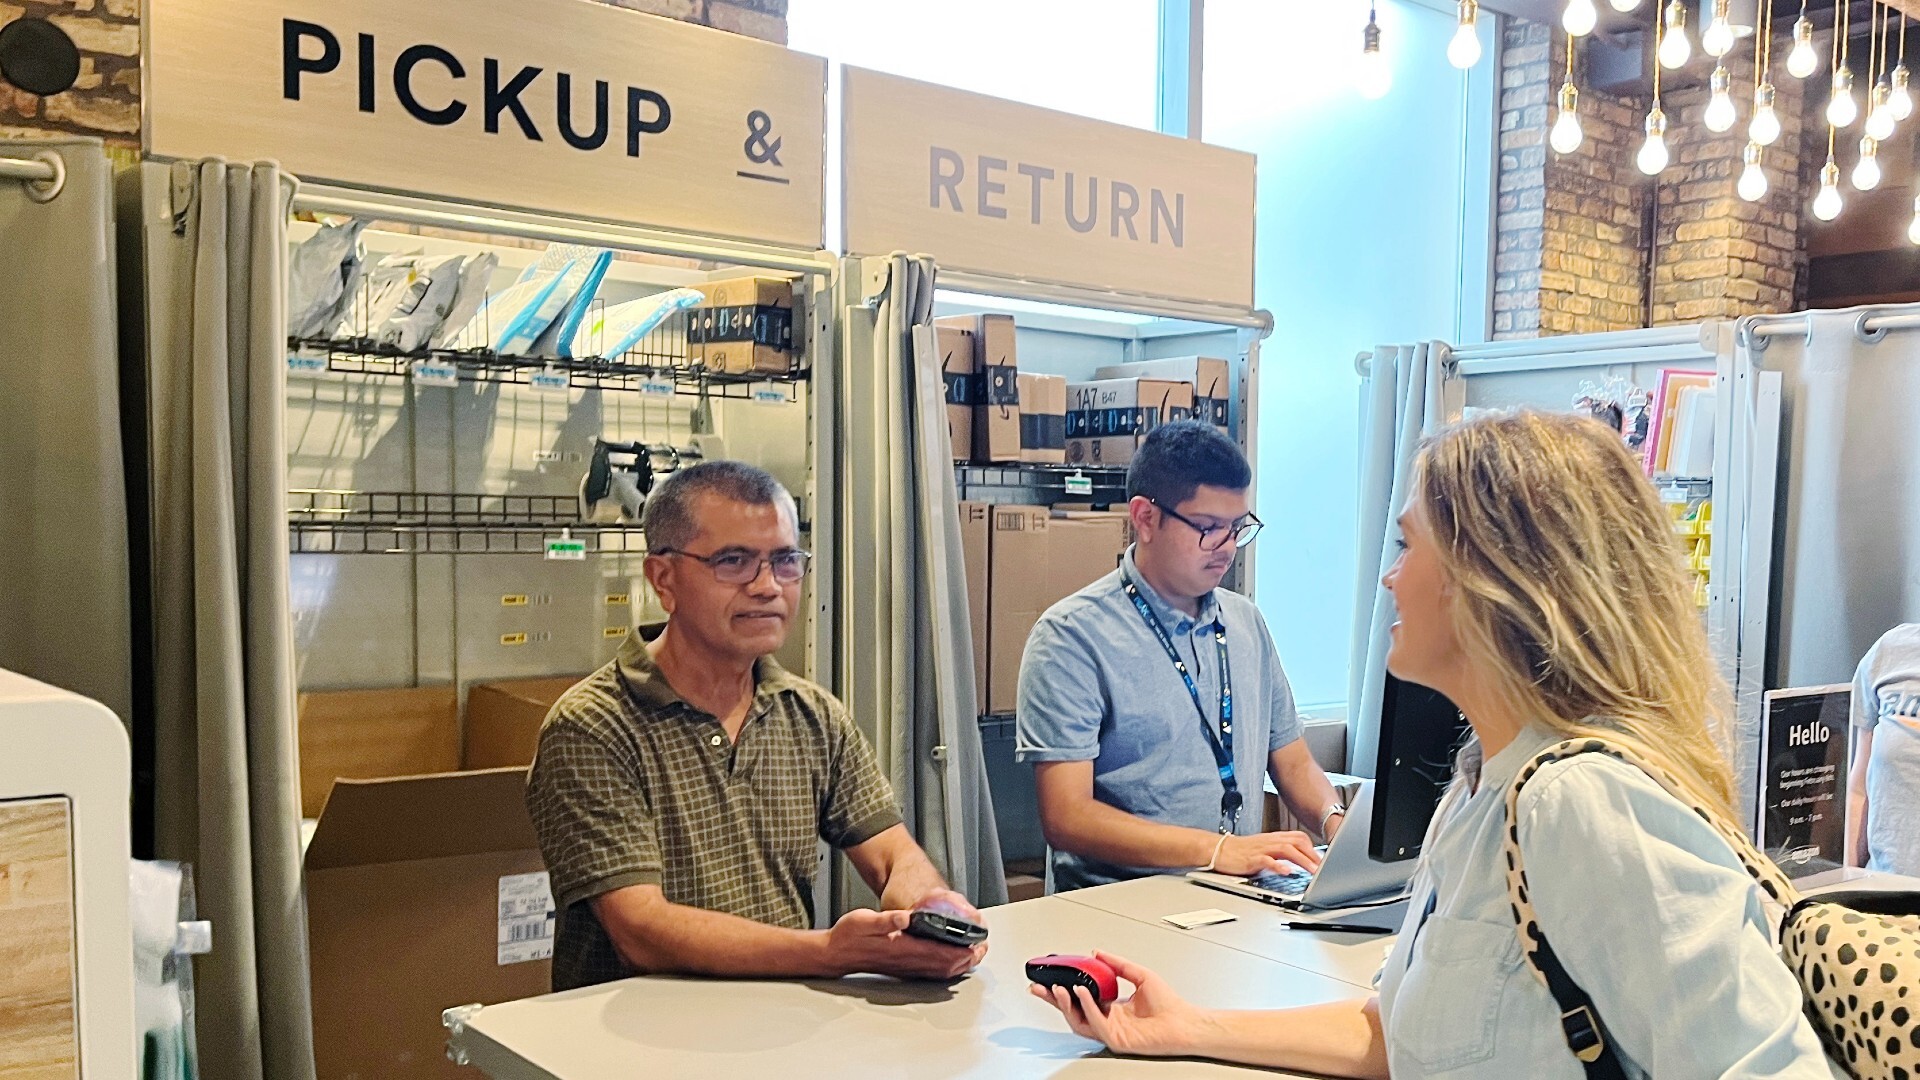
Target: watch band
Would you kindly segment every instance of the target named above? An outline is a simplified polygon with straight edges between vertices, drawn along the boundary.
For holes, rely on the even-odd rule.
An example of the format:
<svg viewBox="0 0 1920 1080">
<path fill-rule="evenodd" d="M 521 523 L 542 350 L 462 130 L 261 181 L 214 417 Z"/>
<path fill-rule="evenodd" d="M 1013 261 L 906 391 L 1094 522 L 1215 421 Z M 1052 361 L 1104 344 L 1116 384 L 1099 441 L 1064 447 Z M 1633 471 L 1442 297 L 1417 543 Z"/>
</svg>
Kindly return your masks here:
<svg viewBox="0 0 1920 1080">
<path fill-rule="evenodd" d="M 1344 817 L 1349 810 L 1344 803 L 1336 801 L 1328 806 L 1323 812 L 1320 828 L 1320 832 L 1324 835 L 1326 831 L 1326 826 L 1335 815 Z"/>
</svg>

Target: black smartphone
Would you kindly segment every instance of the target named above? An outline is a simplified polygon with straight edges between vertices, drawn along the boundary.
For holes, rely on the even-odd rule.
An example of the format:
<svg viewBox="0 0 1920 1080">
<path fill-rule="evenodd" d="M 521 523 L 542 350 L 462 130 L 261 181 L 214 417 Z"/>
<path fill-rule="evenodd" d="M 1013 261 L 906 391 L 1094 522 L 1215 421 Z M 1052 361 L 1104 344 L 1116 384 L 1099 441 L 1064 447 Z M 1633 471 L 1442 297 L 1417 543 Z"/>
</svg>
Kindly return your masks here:
<svg viewBox="0 0 1920 1080">
<path fill-rule="evenodd" d="M 986 940 L 989 931 L 985 927 L 954 916 L 927 910 L 918 910 L 913 912 L 905 932 L 910 935 L 939 943 L 961 947 L 969 947 Z"/>
</svg>

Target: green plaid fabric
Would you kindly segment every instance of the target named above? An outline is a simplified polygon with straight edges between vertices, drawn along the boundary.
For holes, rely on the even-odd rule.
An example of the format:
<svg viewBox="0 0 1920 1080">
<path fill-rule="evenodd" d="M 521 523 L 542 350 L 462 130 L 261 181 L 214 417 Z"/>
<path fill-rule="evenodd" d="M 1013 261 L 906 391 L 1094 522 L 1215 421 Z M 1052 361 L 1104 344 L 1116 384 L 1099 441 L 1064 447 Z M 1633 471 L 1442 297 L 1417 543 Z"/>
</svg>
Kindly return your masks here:
<svg viewBox="0 0 1920 1080">
<path fill-rule="evenodd" d="M 528 804 L 559 912 L 552 974 L 555 991 L 632 976 L 587 901 L 615 889 L 658 884 L 669 901 L 788 928 L 810 929 L 818 839 L 840 849 L 861 843 L 903 820 L 875 756 L 841 703 L 820 686 L 786 671 L 769 657 L 758 662 L 755 699 L 737 742 L 729 744 L 717 719 L 687 704 L 672 690 L 635 634 L 613 661 L 571 689 L 556 703 L 543 728 L 529 783 Z"/>
</svg>

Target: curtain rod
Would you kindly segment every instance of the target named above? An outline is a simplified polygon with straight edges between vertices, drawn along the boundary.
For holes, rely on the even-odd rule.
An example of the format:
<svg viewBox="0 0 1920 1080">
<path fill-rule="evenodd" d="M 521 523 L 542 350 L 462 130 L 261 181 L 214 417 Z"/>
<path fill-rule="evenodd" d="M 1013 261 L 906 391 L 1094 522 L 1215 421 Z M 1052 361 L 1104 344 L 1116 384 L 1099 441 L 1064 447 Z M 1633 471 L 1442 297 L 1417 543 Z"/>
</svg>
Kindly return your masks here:
<svg viewBox="0 0 1920 1080">
<path fill-rule="evenodd" d="M 27 196 L 37 202 L 47 202 L 58 196 L 64 185 L 66 174 L 64 162 L 55 152 L 43 151 L 30 158 L 14 158 L 0 157 L 0 178 L 25 182 Z"/>
<path fill-rule="evenodd" d="M 1772 338 L 1795 335 L 1811 338 L 1815 310 L 1788 314 L 1747 316 L 1737 323 L 1737 336 L 1740 343 L 1755 353 L 1764 352 Z M 1864 307 L 1852 309 L 1856 314 L 1853 327 L 1856 338 L 1864 343 L 1877 343 L 1891 330 L 1920 329 L 1920 305 L 1907 304 L 1890 307 Z M 1833 311 L 1844 314 L 1844 308 Z"/>
</svg>

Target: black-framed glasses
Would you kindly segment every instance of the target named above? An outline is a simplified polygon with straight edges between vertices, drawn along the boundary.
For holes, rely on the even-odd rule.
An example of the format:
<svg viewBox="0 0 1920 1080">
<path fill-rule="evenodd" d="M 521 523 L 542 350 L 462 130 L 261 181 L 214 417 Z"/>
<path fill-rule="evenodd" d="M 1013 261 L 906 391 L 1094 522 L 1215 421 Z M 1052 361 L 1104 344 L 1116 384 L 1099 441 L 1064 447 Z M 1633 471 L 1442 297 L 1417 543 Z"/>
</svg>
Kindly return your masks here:
<svg viewBox="0 0 1920 1080">
<path fill-rule="evenodd" d="M 1147 500 L 1167 516 L 1186 525 L 1198 533 L 1199 545 L 1202 550 L 1213 551 L 1224 548 L 1230 537 L 1235 548 L 1246 547 L 1254 540 L 1263 528 L 1263 523 L 1254 514 L 1250 513 L 1230 524 L 1204 526 L 1153 500 Z"/>
<path fill-rule="evenodd" d="M 792 584 L 804 579 L 813 556 L 810 552 L 798 549 L 778 551 L 766 556 L 747 551 L 729 550 L 706 556 L 671 548 L 654 549 L 650 554 L 663 556 L 676 555 L 692 559 L 706 565 L 720 584 L 745 585 L 757 580 L 763 567 L 769 567 L 776 583 Z"/>
</svg>

